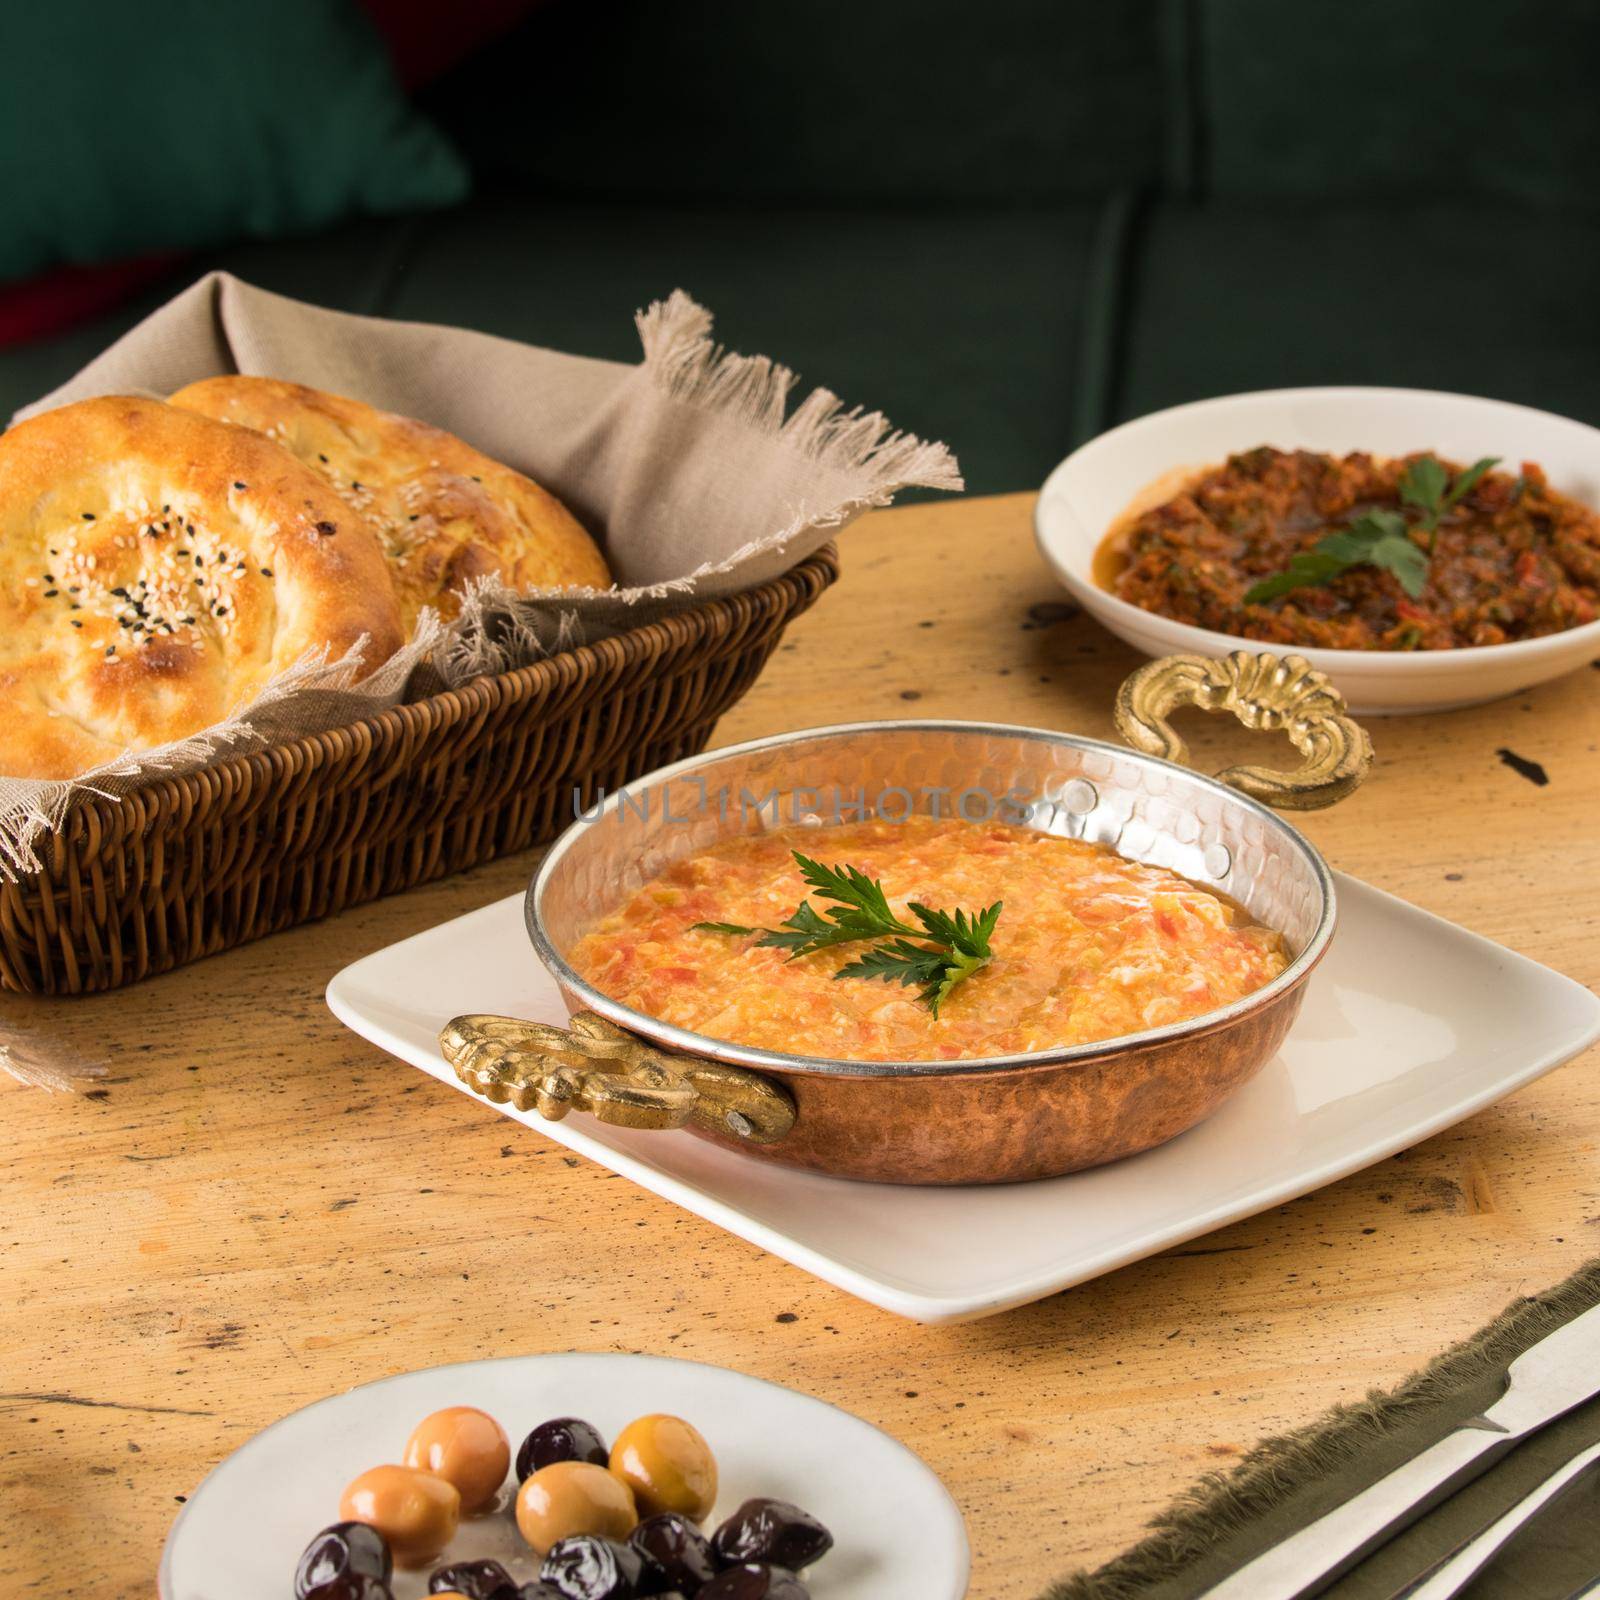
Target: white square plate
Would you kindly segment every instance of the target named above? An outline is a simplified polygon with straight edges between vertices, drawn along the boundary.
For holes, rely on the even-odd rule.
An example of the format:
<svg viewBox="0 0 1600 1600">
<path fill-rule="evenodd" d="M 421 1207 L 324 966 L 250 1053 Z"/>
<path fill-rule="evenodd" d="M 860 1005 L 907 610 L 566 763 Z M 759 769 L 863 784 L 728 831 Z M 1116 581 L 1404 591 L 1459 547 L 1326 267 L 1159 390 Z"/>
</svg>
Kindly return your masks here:
<svg viewBox="0 0 1600 1600">
<path fill-rule="evenodd" d="M 931 1324 L 976 1318 L 1045 1296 L 1325 1185 L 1446 1128 L 1573 1057 L 1600 1036 L 1600 1000 L 1570 979 L 1353 879 L 1338 874 L 1339 934 L 1313 979 L 1300 1017 L 1280 1055 L 1206 1123 L 1156 1150 L 1105 1167 L 1052 1180 L 990 1187 L 913 1188 L 834 1179 L 745 1158 L 684 1133 L 641 1133 L 607 1127 L 580 1113 L 558 1123 L 483 1101 L 484 1115 L 507 1115 L 825 1280 L 890 1311 Z M 566 1015 L 557 987 L 528 948 L 519 894 L 367 956 L 338 974 L 328 987 L 328 1005 L 353 1031 L 465 1093 L 435 1043 L 440 1029 L 454 1015 L 477 1010 L 561 1023 Z"/>
</svg>

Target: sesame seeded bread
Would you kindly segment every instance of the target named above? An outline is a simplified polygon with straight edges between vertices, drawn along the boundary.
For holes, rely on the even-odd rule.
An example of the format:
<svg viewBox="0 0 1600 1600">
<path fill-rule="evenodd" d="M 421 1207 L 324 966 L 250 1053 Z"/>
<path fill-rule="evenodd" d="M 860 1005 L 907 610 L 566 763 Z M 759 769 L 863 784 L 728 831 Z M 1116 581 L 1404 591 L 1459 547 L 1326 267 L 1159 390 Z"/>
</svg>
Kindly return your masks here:
<svg viewBox="0 0 1600 1600">
<path fill-rule="evenodd" d="M 377 536 L 316 475 L 262 435 L 144 398 L 90 399 L 38 415 L 0 435 L 0 775 L 31 778 L 68 778 L 129 751 L 151 748 L 196 733 L 251 701 L 268 681 L 317 646 L 339 656 L 365 635 L 369 668 L 385 660 L 403 642 L 399 610 Z"/>
<path fill-rule="evenodd" d="M 375 527 L 389 560 L 405 626 L 410 630 L 424 604 L 434 606 L 448 619 L 459 610 L 455 594 L 468 579 L 494 574 L 515 590 L 610 586 L 612 576 L 589 534 L 556 498 L 525 476 L 485 456 L 455 436 L 434 427 L 344 397 L 274 379 L 232 375 L 197 382 L 172 395 L 171 404 L 256 429 L 287 447 Z"/>
</svg>

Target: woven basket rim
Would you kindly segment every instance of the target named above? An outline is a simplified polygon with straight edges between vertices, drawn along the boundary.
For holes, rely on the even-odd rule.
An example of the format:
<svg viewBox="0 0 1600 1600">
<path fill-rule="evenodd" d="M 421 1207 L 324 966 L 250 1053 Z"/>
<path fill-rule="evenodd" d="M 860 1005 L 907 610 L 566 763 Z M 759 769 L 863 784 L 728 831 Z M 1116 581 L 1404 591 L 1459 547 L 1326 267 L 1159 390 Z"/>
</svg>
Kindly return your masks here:
<svg viewBox="0 0 1600 1600">
<path fill-rule="evenodd" d="M 165 801 L 168 809 L 199 803 L 205 794 L 252 787 L 280 771 L 319 766 L 322 757 L 345 742 L 368 743 L 436 721 L 448 727 L 508 699 L 608 670 L 619 672 L 643 657 L 660 656 L 673 647 L 715 643 L 753 615 L 784 604 L 797 585 L 821 591 L 839 576 L 837 546 L 831 541 L 783 572 L 748 588 L 686 604 L 683 609 L 593 642 L 574 645 L 503 673 L 485 674 L 420 699 L 382 708 L 352 722 L 266 746 L 235 752 L 186 774 L 150 773 L 121 796 L 86 795 L 69 809 L 61 827 L 42 834 L 37 845 L 46 850 L 68 830 L 98 829 L 115 833 L 139 826 L 145 808 Z"/>
</svg>

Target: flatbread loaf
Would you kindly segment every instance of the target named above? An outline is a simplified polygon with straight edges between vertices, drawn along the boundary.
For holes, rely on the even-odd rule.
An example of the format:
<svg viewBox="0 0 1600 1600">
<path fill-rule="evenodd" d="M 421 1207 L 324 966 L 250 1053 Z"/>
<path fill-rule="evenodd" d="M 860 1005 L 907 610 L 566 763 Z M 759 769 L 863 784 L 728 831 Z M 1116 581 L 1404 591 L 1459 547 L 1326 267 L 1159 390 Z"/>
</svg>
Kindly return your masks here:
<svg viewBox="0 0 1600 1600">
<path fill-rule="evenodd" d="M 32 778 L 68 778 L 131 750 L 147 749 L 198 732 L 251 701 L 270 679 L 317 646 L 339 656 L 365 635 L 368 670 L 386 660 L 403 642 L 399 610 L 378 538 L 321 479 L 263 435 L 144 398 L 91 399 L 44 413 L 0 435 L 0 774 Z"/>
<path fill-rule="evenodd" d="M 495 574 L 514 590 L 610 586 L 612 576 L 589 534 L 556 498 L 525 476 L 493 460 L 444 430 L 337 395 L 275 379 L 234 376 L 202 380 L 173 394 L 171 404 L 265 432 L 319 474 L 376 529 L 388 556 L 405 625 L 409 631 L 423 605 L 435 606 L 447 619 L 458 613 L 456 594 L 469 579 Z"/>
</svg>

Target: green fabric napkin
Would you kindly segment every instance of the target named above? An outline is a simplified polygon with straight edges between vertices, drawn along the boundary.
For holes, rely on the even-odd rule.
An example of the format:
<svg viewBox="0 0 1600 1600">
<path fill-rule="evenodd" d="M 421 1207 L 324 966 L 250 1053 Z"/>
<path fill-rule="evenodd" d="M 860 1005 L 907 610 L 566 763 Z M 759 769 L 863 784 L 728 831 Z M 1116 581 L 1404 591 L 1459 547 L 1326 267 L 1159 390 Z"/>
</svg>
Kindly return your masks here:
<svg viewBox="0 0 1600 1600">
<path fill-rule="evenodd" d="M 1188 1600 L 1489 1407 L 1503 1392 L 1508 1363 L 1555 1328 L 1600 1302 L 1600 1259 L 1549 1291 L 1514 1302 L 1498 1319 L 1389 1392 L 1374 1392 L 1362 1403 L 1337 1408 L 1296 1434 L 1263 1441 L 1228 1474 L 1205 1477 L 1154 1520 L 1150 1536 L 1094 1573 L 1073 1574 L 1050 1588 L 1041 1600 Z M 1330 1600 L 1389 1600 L 1440 1559 L 1497 1519 L 1585 1447 L 1600 1441 L 1600 1400 L 1592 1400 L 1532 1437 L 1324 1591 Z M 1585 1474 L 1502 1549 L 1494 1561 L 1461 1593 L 1469 1600 L 1568 1600 L 1600 1573 L 1600 1471 Z"/>
</svg>

